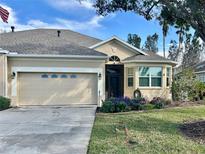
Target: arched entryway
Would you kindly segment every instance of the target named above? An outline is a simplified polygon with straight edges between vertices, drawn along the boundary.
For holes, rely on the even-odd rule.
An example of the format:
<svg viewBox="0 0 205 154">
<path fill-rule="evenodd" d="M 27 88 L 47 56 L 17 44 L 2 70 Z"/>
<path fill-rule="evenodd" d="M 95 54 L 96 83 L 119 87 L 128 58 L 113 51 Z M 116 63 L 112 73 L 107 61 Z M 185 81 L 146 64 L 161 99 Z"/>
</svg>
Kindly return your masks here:
<svg viewBox="0 0 205 154">
<path fill-rule="evenodd" d="M 109 58 L 109 64 L 106 64 L 106 96 L 107 98 L 116 97 L 122 97 L 124 93 L 124 65 L 120 62 L 120 58 L 117 56 L 114 55 Z"/>
</svg>

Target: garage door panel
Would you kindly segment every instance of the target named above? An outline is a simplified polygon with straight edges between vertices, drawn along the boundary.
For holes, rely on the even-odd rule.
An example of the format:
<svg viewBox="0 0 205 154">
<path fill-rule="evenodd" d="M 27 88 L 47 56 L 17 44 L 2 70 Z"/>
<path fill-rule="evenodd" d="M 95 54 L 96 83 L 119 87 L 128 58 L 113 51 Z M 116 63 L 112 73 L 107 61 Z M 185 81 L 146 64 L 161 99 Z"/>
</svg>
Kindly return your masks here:
<svg viewBox="0 0 205 154">
<path fill-rule="evenodd" d="M 59 77 L 57 78 L 51 78 L 52 73 L 48 73 L 49 78 L 43 78 L 41 77 L 42 73 L 20 73 L 19 76 L 19 101 L 20 105 L 56 105 L 79 104 L 96 104 L 97 102 L 97 74 L 76 74 L 76 78 L 70 78 L 71 74 L 65 74 L 69 77 L 68 78 L 60 78 L 61 74 L 57 74 Z"/>
</svg>

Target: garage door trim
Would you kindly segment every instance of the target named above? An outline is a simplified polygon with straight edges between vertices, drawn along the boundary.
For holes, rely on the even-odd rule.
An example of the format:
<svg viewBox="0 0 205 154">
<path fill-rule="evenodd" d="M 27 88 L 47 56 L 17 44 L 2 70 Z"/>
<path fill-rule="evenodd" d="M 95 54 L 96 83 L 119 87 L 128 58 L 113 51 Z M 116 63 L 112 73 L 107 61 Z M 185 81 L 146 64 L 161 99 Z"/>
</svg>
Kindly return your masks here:
<svg viewBox="0 0 205 154">
<path fill-rule="evenodd" d="M 58 72 L 59 73 L 92 73 L 99 74 L 97 75 L 102 77 L 100 78 L 98 78 L 98 85 L 97 92 L 98 98 L 97 102 L 99 106 L 101 105 L 100 102 L 101 99 L 104 94 L 103 89 L 103 70 L 102 68 L 87 68 L 89 67 L 83 68 L 78 68 L 60 67 L 12 67 L 12 74 L 15 74 L 14 79 L 12 79 L 11 89 L 11 95 L 12 97 L 16 97 L 17 95 L 17 83 L 18 73 L 33 73 L 31 72 L 38 73 L 36 72 L 41 73 L 45 72 L 52 73 Z"/>
</svg>

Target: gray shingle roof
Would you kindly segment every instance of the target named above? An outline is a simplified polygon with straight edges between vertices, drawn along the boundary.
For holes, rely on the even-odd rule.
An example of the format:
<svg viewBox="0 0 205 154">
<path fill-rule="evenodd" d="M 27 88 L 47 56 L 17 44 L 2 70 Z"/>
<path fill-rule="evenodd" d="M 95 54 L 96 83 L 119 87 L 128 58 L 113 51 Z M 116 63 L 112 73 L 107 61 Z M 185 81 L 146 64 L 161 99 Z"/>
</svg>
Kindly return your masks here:
<svg viewBox="0 0 205 154">
<path fill-rule="evenodd" d="M 138 54 L 140 55 L 134 55 L 136 56 L 129 57 L 123 60 L 124 61 L 128 62 L 131 61 L 129 62 L 134 61 L 148 61 L 152 62 L 155 61 L 159 61 L 159 62 L 161 61 L 169 63 L 173 63 L 174 62 L 161 56 L 153 52 L 145 52 L 149 55 L 142 55 Z"/>
<path fill-rule="evenodd" d="M 16 52 L 19 54 L 41 54 L 62 55 L 70 55 L 101 56 L 105 56 L 105 54 L 96 51 L 87 47 L 89 47 L 95 44 L 100 42 L 102 40 L 88 36 L 75 32 L 68 30 L 61 30 L 60 37 L 57 36 L 57 29 L 36 29 L 34 30 L 20 31 L 16 32 L 4 33 L 0 35 L 0 48 L 7 50 L 11 52 Z"/>
</svg>

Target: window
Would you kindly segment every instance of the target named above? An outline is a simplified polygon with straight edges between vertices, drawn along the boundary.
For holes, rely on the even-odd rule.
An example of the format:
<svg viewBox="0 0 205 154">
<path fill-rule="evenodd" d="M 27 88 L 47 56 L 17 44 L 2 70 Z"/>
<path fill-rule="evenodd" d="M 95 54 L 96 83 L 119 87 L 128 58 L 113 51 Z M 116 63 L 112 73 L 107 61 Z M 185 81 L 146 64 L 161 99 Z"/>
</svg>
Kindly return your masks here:
<svg viewBox="0 0 205 154">
<path fill-rule="evenodd" d="M 47 74 L 43 74 L 42 76 L 41 74 L 41 78 L 48 78 L 48 75 Z"/>
<path fill-rule="evenodd" d="M 150 83 L 150 81 L 149 76 L 150 78 L 149 71 L 149 67 L 140 67 L 139 70 L 139 86 L 144 87 L 149 87 Z"/>
<path fill-rule="evenodd" d="M 167 88 L 168 86 L 169 88 L 171 81 L 171 67 L 167 67 L 166 72 L 167 79 L 166 77 Z"/>
<path fill-rule="evenodd" d="M 69 77 L 73 79 L 78 77 L 76 76 L 78 75 L 73 74 Z"/>
<path fill-rule="evenodd" d="M 62 74 L 61 77 L 62 78 L 68 78 L 66 74 Z"/>
<path fill-rule="evenodd" d="M 133 68 L 129 68 L 127 69 L 128 71 L 128 79 L 127 77 L 128 84 L 127 82 L 128 86 L 129 87 L 133 87 L 133 79 L 134 75 Z"/>
<path fill-rule="evenodd" d="M 54 74 L 53 75 L 52 73 L 51 78 L 58 78 L 58 75 Z"/>
<path fill-rule="evenodd" d="M 117 56 L 111 56 L 109 59 L 109 61 L 111 61 L 115 63 L 118 62 L 120 62 L 120 58 Z"/>
<path fill-rule="evenodd" d="M 162 83 L 162 67 L 140 67 L 139 70 L 139 86 L 142 87 L 161 87 Z"/>
</svg>

